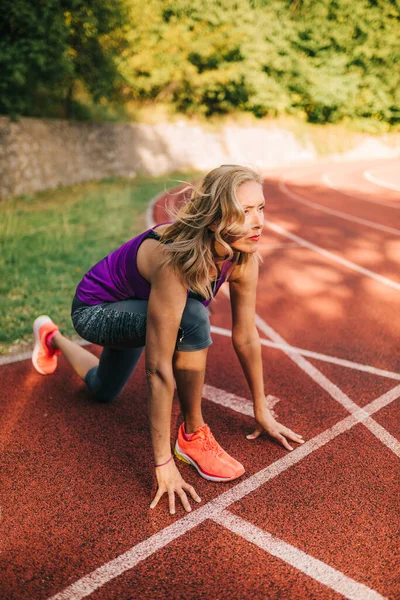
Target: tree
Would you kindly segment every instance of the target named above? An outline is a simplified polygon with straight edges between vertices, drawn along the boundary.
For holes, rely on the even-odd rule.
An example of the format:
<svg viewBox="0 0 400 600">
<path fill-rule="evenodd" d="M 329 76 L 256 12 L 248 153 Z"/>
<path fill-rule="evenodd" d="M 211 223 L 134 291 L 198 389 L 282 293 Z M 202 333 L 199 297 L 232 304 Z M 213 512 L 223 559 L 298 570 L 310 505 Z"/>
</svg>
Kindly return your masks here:
<svg viewBox="0 0 400 600">
<path fill-rule="evenodd" d="M 30 0 L 0 0 L 0 7 L 3 17 L 0 27 L 0 111 L 7 114 L 35 114 L 38 92 L 42 90 L 55 98 L 64 98 L 67 116 L 71 114 L 74 84 L 78 81 L 82 82 L 96 102 L 103 97 L 110 98 L 115 94 L 121 79 L 117 64 L 120 51 L 124 43 L 125 6 L 122 0 L 49 0 L 36 1 Z"/>
</svg>

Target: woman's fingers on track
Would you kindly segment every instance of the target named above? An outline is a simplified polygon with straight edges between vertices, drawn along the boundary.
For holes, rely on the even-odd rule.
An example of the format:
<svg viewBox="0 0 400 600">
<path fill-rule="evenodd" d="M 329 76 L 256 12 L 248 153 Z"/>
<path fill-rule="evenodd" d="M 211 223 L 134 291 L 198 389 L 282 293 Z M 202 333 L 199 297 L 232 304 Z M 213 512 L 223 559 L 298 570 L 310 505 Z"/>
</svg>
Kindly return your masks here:
<svg viewBox="0 0 400 600">
<path fill-rule="evenodd" d="M 274 437 L 288 450 L 293 450 L 293 449 L 292 445 L 291 447 L 287 440 L 283 435 L 279 434 Z"/>
<path fill-rule="evenodd" d="M 170 510 L 169 511 L 171 515 L 175 514 L 175 492 L 173 488 L 171 490 L 171 487 L 168 491 L 169 507 Z"/>
<path fill-rule="evenodd" d="M 201 498 L 198 495 L 193 486 L 184 482 L 184 484 L 182 486 L 191 496 L 196 502 L 201 502 Z"/>
<path fill-rule="evenodd" d="M 284 427 L 282 431 L 283 434 L 291 440 L 301 444 L 302 443 L 304 443 L 303 436 L 302 436 L 299 434 L 297 434 L 291 430 L 285 427 Z"/>
<path fill-rule="evenodd" d="M 263 431 L 261 428 L 257 427 L 254 432 L 246 436 L 246 439 L 253 440 L 258 438 L 262 432 Z"/>
<path fill-rule="evenodd" d="M 183 489 L 179 489 L 181 490 L 177 490 L 177 493 L 185 510 L 188 512 L 189 512 L 192 510 L 190 505 L 186 494 Z"/>
<path fill-rule="evenodd" d="M 254 432 L 246 436 L 247 439 L 252 440 L 257 439 L 264 431 L 270 436 L 275 439 L 284 447 L 288 450 L 293 450 L 292 446 L 290 445 L 288 440 L 293 441 L 300 444 L 305 443 L 301 435 L 295 433 L 291 430 L 278 423 L 275 424 L 279 427 L 275 427 L 266 429 L 257 426 Z"/>
<path fill-rule="evenodd" d="M 176 511 L 176 507 L 175 492 L 179 497 L 181 502 L 185 510 L 189 512 L 192 510 L 187 496 L 184 490 L 188 491 L 192 498 L 197 502 L 201 502 L 201 499 L 198 495 L 193 487 L 185 482 L 182 482 L 182 486 L 178 484 L 166 487 L 164 486 L 159 487 L 155 496 L 150 505 L 151 509 L 155 508 L 163 495 L 167 492 L 169 505 L 169 511 L 172 516 Z"/>
<path fill-rule="evenodd" d="M 151 510 L 152 509 L 155 508 L 159 501 L 163 495 L 165 493 L 166 489 L 162 487 L 159 487 L 157 490 L 156 494 L 150 505 Z"/>
</svg>

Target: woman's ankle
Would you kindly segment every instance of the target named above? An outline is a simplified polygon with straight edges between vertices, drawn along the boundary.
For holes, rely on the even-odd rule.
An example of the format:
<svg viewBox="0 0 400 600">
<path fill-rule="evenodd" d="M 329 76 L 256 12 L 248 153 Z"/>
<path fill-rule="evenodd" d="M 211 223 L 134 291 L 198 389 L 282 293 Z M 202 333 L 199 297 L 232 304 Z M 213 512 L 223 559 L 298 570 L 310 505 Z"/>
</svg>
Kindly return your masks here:
<svg viewBox="0 0 400 600">
<path fill-rule="evenodd" d="M 57 329 L 56 331 L 49 335 L 46 339 L 46 344 L 51 348 L 55 350 L 59 349 L 59 347 L 57 343 L 57 339 L 61 339 L 62 335 Z"/>
<path fill-rule="evenodd" d="M 205 425 L 205 423 L 202 417 L 192 418 L 185 417 L 184 420 L 184 430 L 187 435 L 193 434 L 196 430 Z"/>
</svg>

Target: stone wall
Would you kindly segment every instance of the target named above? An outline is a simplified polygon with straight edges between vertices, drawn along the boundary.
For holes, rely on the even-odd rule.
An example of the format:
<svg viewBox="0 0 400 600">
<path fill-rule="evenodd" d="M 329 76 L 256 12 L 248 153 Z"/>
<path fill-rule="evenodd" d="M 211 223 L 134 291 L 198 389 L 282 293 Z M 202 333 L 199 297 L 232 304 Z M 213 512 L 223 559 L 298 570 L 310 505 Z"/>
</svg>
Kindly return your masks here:
<svg viewBox="0 0 400 600">
<path fill-rule="evenodd" d="M 246 164 L 262 170 L 284 164 L 314 160 L 318 156 L 312 144 L 303 147 L 291 132 L 273 125 L 256 127 L 225 126 L 216 132 L 183 122 L 159 124 L 155 125 L 124 123 L 87 123 L 59 120 L 22 118 L 17 122 L 12 122 L 6 117 L 0 117 L 0 197 L 30 193 L 40 190 L 113 176 L 133 177 L 136 172 L 157 175 L 179 170 L 207 170 L 224 163 L 235 163 Z M 386 148 L 389 154 L 393 155 L 393 149 Z"/>
</svg>

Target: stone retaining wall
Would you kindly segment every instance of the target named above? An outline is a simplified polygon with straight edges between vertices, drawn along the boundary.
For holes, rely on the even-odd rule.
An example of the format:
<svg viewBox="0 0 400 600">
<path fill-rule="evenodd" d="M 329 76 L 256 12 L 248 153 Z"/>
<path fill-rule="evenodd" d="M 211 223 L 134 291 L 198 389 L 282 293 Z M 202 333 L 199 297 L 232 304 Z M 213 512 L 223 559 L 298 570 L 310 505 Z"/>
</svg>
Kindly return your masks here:
<svg viewBox="0 0 400 600">
<path fill-rule="evenodd" d="M 31 193 L 40 190 L 113 176 L 133 177 L 138 171 L 147 174 L 156 175 L 179 170 L 207 170 L 224 163 L 235 163 L 246 164 L 262 170 L 288 163 L 317 159 L 317 154 L 312 145 L 302 146 L 291 132 L 273 125 L 256 127 L 225 126 L 218 131 L 211 131 L 183 122 L 153 125 L 124 123 L 87 123 L 59 120 L 23 118 L 13 123 L 6 117 L 0 117 L 0 197 Z M 387 147 L 388 155 L 393 155 L 394 150 Z"/>
</svg>

